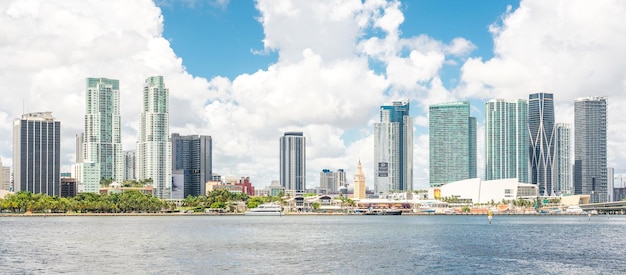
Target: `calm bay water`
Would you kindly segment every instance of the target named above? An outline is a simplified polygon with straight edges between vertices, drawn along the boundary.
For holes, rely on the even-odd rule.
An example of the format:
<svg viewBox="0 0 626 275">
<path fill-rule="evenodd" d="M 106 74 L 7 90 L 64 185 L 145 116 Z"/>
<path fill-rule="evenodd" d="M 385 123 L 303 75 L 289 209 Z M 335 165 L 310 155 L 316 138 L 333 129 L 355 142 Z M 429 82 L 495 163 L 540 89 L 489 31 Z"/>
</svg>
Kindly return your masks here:
<svg viewBox="0 0 626 275">
<path fill-rule="evenodd" d="M 626 216 L 593 216 L 590 222 L 586 216 L 494 216 L 494 223 L 489 226 L 486 216 L 297 216 L 275 217 L 210 216 L 72 217 L 0 217 L 0 274 L 76 273 L 80 274 L 295 274 L 501 274 L 626 274 Z"/>
</svg>

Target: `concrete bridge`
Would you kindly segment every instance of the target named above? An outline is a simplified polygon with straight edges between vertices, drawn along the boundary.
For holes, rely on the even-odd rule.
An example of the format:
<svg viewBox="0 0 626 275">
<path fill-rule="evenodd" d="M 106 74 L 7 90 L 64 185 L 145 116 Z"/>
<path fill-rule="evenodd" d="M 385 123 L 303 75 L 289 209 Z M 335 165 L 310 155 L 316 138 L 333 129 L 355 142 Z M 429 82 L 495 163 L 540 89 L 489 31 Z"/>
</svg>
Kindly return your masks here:
<svg viewBox="0 0 626 275">
<path fill-rule="evenodd" d="M 626 201 L 619 201 L 615 202 L 596 203 L 582 204 L 578 205 L 585 211 L 590 211 L 595 210 L 599 212 L 597 213 L 618 213 L 622 214 L 626 213 Z"/>
</svg>

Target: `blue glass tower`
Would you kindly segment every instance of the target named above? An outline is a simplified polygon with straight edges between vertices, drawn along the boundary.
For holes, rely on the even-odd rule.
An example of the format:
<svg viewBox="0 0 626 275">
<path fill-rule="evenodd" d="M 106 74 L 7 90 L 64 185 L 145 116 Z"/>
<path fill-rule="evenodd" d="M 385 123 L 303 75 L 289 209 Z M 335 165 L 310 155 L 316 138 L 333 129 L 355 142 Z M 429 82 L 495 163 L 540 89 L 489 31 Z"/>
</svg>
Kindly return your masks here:
<svg viewBox="0 0 626 275">
<path fill-rule="evenodd" d="M 385 105 L 380 107 L 380 122 L 374 124 L 375 145 L 374 149 L 375 153 L 375 192 L 378 194 L 385 194 L 391 191 L 409 191 L 413 189 L 413 120 L 409 113 L 409 104 L 408 100 L 394 101 L 391 105 Z"/>
</svg>

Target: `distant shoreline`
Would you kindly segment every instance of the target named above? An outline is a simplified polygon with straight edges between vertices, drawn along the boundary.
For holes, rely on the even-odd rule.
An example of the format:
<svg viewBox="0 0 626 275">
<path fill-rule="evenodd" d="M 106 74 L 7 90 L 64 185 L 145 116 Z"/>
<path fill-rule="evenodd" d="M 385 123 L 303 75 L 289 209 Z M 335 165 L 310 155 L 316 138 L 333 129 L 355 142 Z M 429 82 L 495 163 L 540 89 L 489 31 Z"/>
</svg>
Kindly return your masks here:
<svg viewBox="0 0 626 275">
<path fill-rule="evenodd" d="M 187 217 L 198 216 L 244 216 L 244 213 L 27 213 L 0 213 L 0 218 L 3 217 L 73 217 L 108 216 L 112 217 L 117 216 L 183 216 Z M 533 213 L 493 213 L 494 216 L 585 216 L 589 214 L 585 213 L 577 214 L 569 213 L 553 213 L 549 214 Z M 402 216 L 487 216 L 487 213 L 467 213 L 459 214 L 431 213 L 408 213 L 402 213 Z M 347 213 L 286 213 L 282 216 L 363 216 L 363 214 Z M 620 214 L 612 214 L 615 215 L 622 215 Z"/>
</svg>

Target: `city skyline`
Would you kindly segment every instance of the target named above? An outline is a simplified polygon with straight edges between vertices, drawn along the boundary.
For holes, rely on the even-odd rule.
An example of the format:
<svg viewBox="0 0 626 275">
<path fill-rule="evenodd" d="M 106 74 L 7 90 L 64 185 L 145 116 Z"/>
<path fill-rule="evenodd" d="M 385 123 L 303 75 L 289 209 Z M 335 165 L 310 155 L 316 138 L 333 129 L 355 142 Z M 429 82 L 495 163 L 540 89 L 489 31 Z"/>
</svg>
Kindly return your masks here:
<svg viewBox="0 0 626 275">
<path fill-rule="evenodd" d="M 0 137 L 11 137 L 11 122 L 26 112 L 52 111 L 63 124 L 61 151 L 62 171 L 68 172 L 76 158 L 74 139 L 84 128 L 84 77 L 95 76 L 120 80 L 121 137 L 124 150 L 135 150 L 139 134 L 143 79 L 152 75 L 163 75 L 171 89 L 170 132 L 214 136 L 214 172 L 223 175 L 250 176 L 256 186 L 265 186 L 278 178 L 277 137 L 286 131 L 301 131 L 307 134 L 307 183 L 319 183 L 319 171 L 325 168 L 342 168 L 350 174 L 356 170 L 356 160 L 360 159 L 369 189 L 374 189 L 373 123 L 378 120 L 378 106 L 401 97 L 410 101 L 414 133 L 413 189 L 428 188 L 428 105 L 465 100 L 473 106 L 469 113 L 477 119 L 477 134 L 484 131 L 484 112 L 481 107 L 491 98 L 525 98 L 531 93 L 546 91 L 554 93 L 556 123 L 574 123 L 574 98 L 603 95 L 609 99 L 607 109 L 607 164 L 615 169 L 616 176 L 625 172 L 626 157 L 618 154 L 626 145 L 619 134 L 626 124 L 618 118 L 626 115 L 626 110 L 614 107 L 626 104 L 621 68 L 626 65 L 626 28 L 620 21 L 626 14 L 625 3 L 597 1 L 591 4 L 580 1 L 481 1 L 477 3 L 453 2 L 464 14 L 451 10 L 449 2 L 369 1 L 308 2 L 260 1 L 223 2 L 216 6 L 203 3 L 192 5 L 185 1 L 81 1 L 81 5 L 65 1 L 28 2 L 7 0 L 0 3 L 0 17 L 6 36 L 0 43 L 0 56 L 5 57 L 0 65 L 3 100 L 0 104 Z M 13 166 L 11 140 L 0 138 L 0 155 L 5 166 Z M 478 176 L 484 176 L 484 140 L 478 134 Z M 102 10 L 119 10 L 125 12 L 101 13 Z"/>
</svg>

